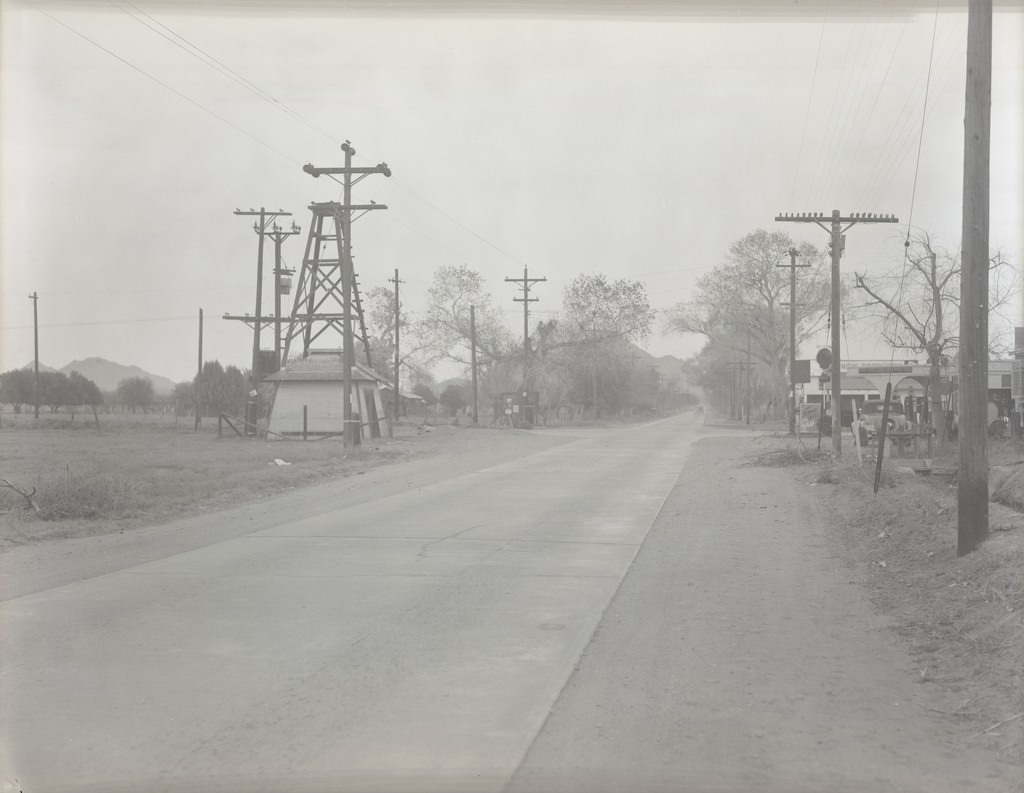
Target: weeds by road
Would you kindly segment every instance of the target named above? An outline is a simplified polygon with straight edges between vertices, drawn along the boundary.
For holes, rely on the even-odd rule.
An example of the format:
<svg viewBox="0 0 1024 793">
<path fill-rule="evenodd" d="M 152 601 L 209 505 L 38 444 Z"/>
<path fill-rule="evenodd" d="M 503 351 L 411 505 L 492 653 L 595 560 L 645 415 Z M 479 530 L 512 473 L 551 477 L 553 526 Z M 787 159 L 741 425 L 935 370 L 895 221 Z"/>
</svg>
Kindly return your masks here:
<svg viewBox="0 0 1024 793">
<path fill-rule="evenodd" d="M 26 499 L 12 488 L 0 488 L 0 547 L 60 538 L 109 533 L 263 499 L 282 492 L 329 479 L 358 475 L 377 465 L 427 454 L 440 443 L 426 443 L 415 426 L 402 426 L 397 438 L 368 441 L 356 449 L 346 449 L 338 438 L 315 441 L 267 441 L 231 436 L 218 439 L 213 427 L 194 433 L 190 427 L 151 423 L 93 429 L 58 427 L 3 427 L 0 475 L 24 491 L 34 490 L 38 512 L 26 508 Z"/>
</svg>

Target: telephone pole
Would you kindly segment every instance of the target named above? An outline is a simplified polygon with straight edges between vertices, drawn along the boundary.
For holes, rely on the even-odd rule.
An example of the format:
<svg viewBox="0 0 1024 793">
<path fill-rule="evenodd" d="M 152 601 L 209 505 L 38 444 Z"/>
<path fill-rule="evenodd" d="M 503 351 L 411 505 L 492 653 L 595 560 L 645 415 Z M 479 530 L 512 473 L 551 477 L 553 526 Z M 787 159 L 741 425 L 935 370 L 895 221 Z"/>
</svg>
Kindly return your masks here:
<svg viewBox="0 0 1024 793">
<path fill-rule="evenodd" d="M 39 393 L 39 354 L 38 331 L 38 295 L 36 291 L 27 297 L 33 301 L 34 352 L 34 379 L 33 390 L 34 412 L 34 418 L 38 421 L 40 404 Z"/>
<path fill-rule="evenodd" d="M 746 418 L 746 424 L 750 426 L 751 420 L 751 330 L 748 324 L 747 329 L 746 364 L 746 392 L 745 396 Z"/>
<path fill-rule="evenodd" d="M 810 264 L 796 264 L 798 252 L 795 248 L 791 248 L 788 252 L 790 256 L 790 264 L 780 264 L 775 267 L 790 268 L 790 352 L 790 387 L 789 410 L 789 434 L 796 435 L 796 382 L 795 378 L 796 346 L 796 268 L 809 268 Z"/>
<path fill-rule="evenodd" d="M 356 292 L 351 241 L 351 224 L 372 210 L 388 209 L 386 205 L 373 202 L 363 205 L 352 204 L 352 187 L 372 173 L 391 177 L 391 171 L 386 163 L 365 167 L 353 167 L 352 159 L 356 152 L 348 140 L 341 147 L 345 155 L 345 164 L 341 166 L 319 167 L 308 164 L 302 167 L 304 172 L 315 178 L 325 175 L 343 184 L 343 202 L 314 202 L 309 205 L 312 216 L 291 315 L 285 336 L 283 356 L 288 359 L 291 343 L 301 335 L 302 341 L 302 357 L 308 356 L 312 343 L 324 333 L 331 330 L 341 333 L 343 344 L 343 405 L 344 441 L 346 446 L 355 446 L 361 443 L 360 428 L 353 418 L 352 401 L 352 370 L 354 365 L 353 306 L 359 306 L 352 293 Z M 331 241 L 335 243 L 336 257 L 322 256 L 321 246 Z"/>
<path fill-rule="evenodd" d="M 529 298 L 530 289 L 533 284 L 546 282 L 546 277 L 529 279 L 528 268 L 524 267 L 523 277 L 518 279 L 506 277 L 504 281 L 520 284 L 523 293 L 523 297 L 513 297 L 514 302 L 522 302 L 524 311 L 523 324 L 523 399 L 520 416 L 520 421 L 532 423 L 532 414 L 527 418 L 527 404 L 529 389 L 528 367 L 529 363 L 529 303 L 538 302 L 539 298 Z"/>
<path fill-rule="evenodd" d="M 400 356 L 399 352 L 400 330 L 400 310 L 399 287 L 402 282 L 399 278 L 399 270 L 395 268 L 393 282 L 395 286 L 394 295 L 394 314 L 395 318 L 394 337 L 394 368 L 393 401 L 394 420 L 389 430 L 389 438 L 394 436 L 394 427 L 399 421 L 400 402 L 399 385 L 400 380 L 399 376 Z"/>
<path fill-rule="evenodd" d="M 471 352 L 471 370 L 473 401 L 473 406 L 472 413 L 474 425 L 478 424 L 478 391 L 477 368 L 476 332 L 475 317 L 475 305 L 470 305 L 470 330 Z"/>
<path fill-rule="evenodd" d="M 523 293 L 523 297 L 513 297 L 514 302 L 523 302 L 524 312 L 524 337 L 524 380 L 525 378 L 526 357 L 529 352 L 529 303 L 534 302 L 538 302 L 539 298 L 530 298 L 529 294 L 531 286 L 536 283 L 546 282 L 546 277 L 532 279 L 528 277 L 528 268 L 524 267 L 523 278 L 512 278 L 506 277 L 504 280 L 508 282 L 521 284 L 521 288 Z"/>
<path fill-rule="evenodd" d="M 992 0 L 970 0 L 968 9 L 967 62 L 965 105 L 965 136 L 962 224 L 962 259 L 959 384 L 960 391 L 958 505 L 958 556 L 974 551 L 988 535 L 987 389 L 988 383 L 988 289 L 992 24 Z"/>
<path fill-rule="evenodd" d="M 201 420 L 201 384 L 203 364 L 203 310 L 200 306 L 198 321 L 198 359 L 194 390 L 195 415 L 194 430 L 199 431 Z"/>
<path fill-rule="evenodd" d="M 290 230 L 285 230 L 274 224 L 269 235 L 274 242 L 275 250 L 274 283 L 275 287 L 274 340 L 275 368 L 281 368 L 285 362 L 281 359 L 282 349 L 282 340 L 281 325 L 282 321 L 281 302 L 282 296 L 289 293 L 291 284 L 290 279 L 293 271 L 282 267 L 281 247 L 285 239 L 301 232 L 301 228 L 292 221 Z"/>
<path fill-rule="evenodd" d="M 251 386 L 254 390 L 260 381 L 260 338 L 262 327 L 273 322 L 276 328 L 277 320 L 265 321 L 262 315 L 262 300 L 264 249 L 264 237 L 270 235 L 270 228 L 277 229 L 276 218 L 280 216 L 291 216 L 292 213 L 281 210 L 269 211 L 262 207 L 258 210 L 252 209 L 246 211 L 236 209 L 233 214 L 237 216 L 251 216 L 259 218 L 252 226 L 258 237 L 255 316 L 235 316 L 225 315 L 225 319 L 244 321 L 253 328 Z M 277 283 L 280 272 L 279 242 L 278 242 L 275 269 L 275 293 L 278 289 Z M 294 232 L 284 232 L 285 237 Z M 276 342 L 275 351 L 280 346 Z M 280 306 L 276 299 L 275 306 Z"/>
<path fill-rule="evenodd" d="M 845 244 L 845 231 L 859 223 L 899 223 L 898 217 L 888 214 L 859 213 L 843 216 L 839 210 L 833 210 L 830 217 L 820 213 L 782 214 L 776 216 L 776 222 L 814 223 L 830 234 L 831 260 L 832 361 L 831 381 L 832 407 L 832 437 L 833 455 L 841 457 L 842 415 L 841 384 L 840 379 L 841 358 L 840 283 L 840 260 Z"/>
</svg>

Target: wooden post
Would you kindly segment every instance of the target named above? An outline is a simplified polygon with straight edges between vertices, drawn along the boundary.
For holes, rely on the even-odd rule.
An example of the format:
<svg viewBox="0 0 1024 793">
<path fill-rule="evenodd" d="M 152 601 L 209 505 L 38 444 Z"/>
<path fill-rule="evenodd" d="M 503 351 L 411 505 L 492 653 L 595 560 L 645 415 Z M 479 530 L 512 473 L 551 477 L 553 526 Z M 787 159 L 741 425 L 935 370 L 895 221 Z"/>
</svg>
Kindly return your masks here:
<svg viewBox="0 0 1024 793">
<path fill-rule="evenodd" d="M 473 399 L 472 418 L 474 425 L 478 424 L 478 391 L 477 368 L 476 342 L 475 321 L 475 306 L 470 306 L 470 326 L 471 348 L 471 366 Z"/>
<path fill-rule="evenodd" d="M 198 359 L 194 390 L 195 415 L 194 430 L 198 432 L 201 422 L 201 379 L 203 364 L 203 309 L 199 308 L 199 313 L 198 336 Z"/>
<path fill-rule="evenodd" d="M 308 406 L 304 405 L 303 408 L 303 440 L 306 441 L 308 433 Z"/>
<path fill-rule="evenodd" d="M 989 178 L 990 154 L 992 0 L 969 0 L 965 111 L 961 302 L 959 382 L 960 395 L 958 505 L 958 555 L 964 555 L 976 549 L 988 535 L 988 472 L 987 449 L 988 312 Z"/>
<path fill-rule="evenodd" d="M 399 272 L 396 267 L 394 274 L 395 294 L 395 320 L 394 339 L 395 343 L 394 358 L 393 407 L 393 420 L 389 428 L 389 437 L 394 437 L 394 427 L 398 424 L 400 413 L 400 393 L 399 389 L 400 379 L 399 373 L 400 369 L 400 356 L 399 352 L 400 332 Z"/>
</svg>

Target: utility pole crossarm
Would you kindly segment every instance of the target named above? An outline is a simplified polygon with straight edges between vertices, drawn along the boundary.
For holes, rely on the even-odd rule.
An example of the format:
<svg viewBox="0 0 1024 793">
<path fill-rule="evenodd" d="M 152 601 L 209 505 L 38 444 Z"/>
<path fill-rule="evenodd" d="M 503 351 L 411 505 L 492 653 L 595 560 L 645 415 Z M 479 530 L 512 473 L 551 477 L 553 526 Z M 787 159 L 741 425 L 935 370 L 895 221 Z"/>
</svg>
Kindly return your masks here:
<svg viewBox="0 0 1024 793">
<path fill-rule="evenodd" d="M 303 171 L 315 178 L 319 178 L 322 175 L 367 174 L 382 174 L 388 177 L 391 177 L 391 172 L 386 163 L 381 163 L 376 166 L 368 167 L 354 167 L 348 168 L 343 166 L 331 167 L 317 167 L 310 164 L 303 165 Z"/>
<path fill-rule="evenodd" d="M 529 389 L 528 367 L 530 350 L 529 337 L 529 304 L 539 300 L 529 296 L 530 289 L 533 284 L 546 282 L 546 277 L 532 278 L 528 277 L 528 268 L 524 267 L 522 278 L 514 278 L 506 277 L 505 282 L 520 284 L 523 293 L 522 297 L 513 297 L 514 302 L 523 302 L 523 386 L 524 398 Z"/>
<path fill-rule="evenodd" d="M 814 223 L 830 234 L 831 260 L 832 359 L 830 384 L 832 399 L 832 438 L 833 452 L 836 457 L 841 457 L 842 416 L 841 361 L 840 349 L 842 324 L 839 319 L 841 315 L 840 260 L 845 244 L 845 231 L 857 223 L 899 223 L 898 217 L 890 214 L 864 213 L 841 214 L 839 210 L 834 210 L 829 214 L 817 212 L 805 213 L 781 213 L 775 216 L 776 222 Z M 790 302 L 796 302 L 794 293 Z"/>
</svg>

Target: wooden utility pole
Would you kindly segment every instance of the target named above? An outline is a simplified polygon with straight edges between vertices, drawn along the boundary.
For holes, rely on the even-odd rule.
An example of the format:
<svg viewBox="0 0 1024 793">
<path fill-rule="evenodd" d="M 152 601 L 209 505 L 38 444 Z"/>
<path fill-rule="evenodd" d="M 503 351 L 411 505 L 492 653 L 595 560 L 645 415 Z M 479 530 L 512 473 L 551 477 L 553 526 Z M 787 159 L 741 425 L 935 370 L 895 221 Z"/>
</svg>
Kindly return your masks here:
<svg viewBox="0 0 1024 793">
<path fill-rule="evenodd" d="M 39 345 L 38 340 L 39 336 L 38 331 L 38 295 L 36 291 L 27 297 L 33 301 L 34 354 L 34 380 L 33 389 L 34 417 L 37 421 L 39 417 L 40 396 L 39 395 Z"/>
<path fill-rule="evenodd" d="M 529 350 L 529 303 L 538 302 L 538 298 L 529 297 L 530 289 L 533 284 L 547 281 L 546 277 L 532 279 L 528 277 L 528 268 L 524 267 L 523 278 L 512 278 L 506 277 L 504 281 L 520 284 L 524 297 L 513 297 L 514 302 L 523 302 L 523 325 L 524 375 L 524 391 L 527 386 L 527 373 Z"/>
<path fill-rule="evenodd" d="M 958 529 L 958 555 L 964 555 L 976 549 L 988 535 L 987 390 L 988 384 L 988 271 L 991 84 L 992 36 L 992 0 L 969 0 L 965 105 L 965 136 L 962 232 L 962 270 L 960 312 L 959 382 L 960 398 L 959 424 Z"/>
<path fill-rule="evenodd" d="M 842 417 L 841 379 L 841 318 L 840 259 L 845 246 L 845 231 L 859 223 L 899 223 L 898 217 L 889 214 L 855 213 L 843 217 L 839 210 L 832 210 L 829 226 L 823 213 L 781 214 L 775 217 L 776 222 L 799 222 L 816 224 L 830 234 L 831 260 L 832 369 L 831 377 L 832 417 L 832 443 L 834 456 L 841 457 Z"/>
<path fill-rule="evenodd" d="M 400 360 L 399 348 L 400 336 L 400 311 L 399 284 L 402 283 L 399 278 L 399 270 L 395 268 L 393 282 L 395 286 L 394 295 L 394 320 L 395 324 L 394 331 L 394 363 L 393 386 L 393 409 L 394 419 L 389 429 L 389 438 L 394 436 L 394 426 L 398 423 L 400 412 L 399 374 Z"/>
<path fill-rule="evenodd" d="M 748 324 L 747 331 L 746 364 L 746 383 L 745 396 L 746 424 L 750 426 L 751 420 L 751 341 L 751 330 Z"/>
<path fill-rule="evenodd" d="M 478 391 L 477 368 L 477 351 L 476 338 L 475 315 L 475 306 L 470 305 L 470 332 L 471 354 L 471 372 L 473 401 L 472 416 L 474 425 L 478 424 Z"/>
<path fill-rule="evenodd" d="M 251 209 L 247 211 L 236 209 L 233 214 L 237 216 L 258 216 L 258 221 L 254 222 L 253 229 L 258 235 L 257 270 L 256 283 L 255 312 L 254 317 L 225 315 L 225 319 L 240 320 L 252 326 L 253 330 L 251 382 L 251 386 L 254 390 L 260 382 L 260 362 L 259 358 L 261 329 L 266 323 L 262 315 L 263 262 L 264 256 L 264 237 L 269 234 L 272 227 L 276 229 L 276 218 L 280 216 L 291 216 L 292 213 L 281 210 L 270 211 L 261 206 L 259 210 Z M 276 292 L 280 266 L 278 249 L 278 257 L 275 269 L 275 292 Z M 270 321 L 278 328 L 276 317 Z M 275 343 L 275 351 L 279 345 Z M 291 232 L 285 232 L 287 237 Z M 275 301 L 275 307 L 280 305 Z"/>
<path fill-rule="evenodd" d="M 290 290 L 290 283 L 285 284 L 285 277 L 290 276 L 292 271 L 282 267 L 282 259 L 281 250 L 283 242 L 287 238 L 300 232 L 301 228 L 292 222 L 290 230 L 284 230 L 274 224 L 269 235 L 274 242 L 275 249 L 274 284 L 275 303 L 274 314 L 274 348 L 276 367 L 282 367 L 286 364 L 282 359 L 282 340 L 281 325 L 282 321 L 281 302 L 282 296 Z"/>
<path fill-rule="evenodd" d="M 797 307 L 796 296 L 796 268 L 810 268 L 810 264 L 796 264 L 798 252 L 794 247 L 789 250 L 790 261 L 789 265 L 781 264 L 776 266 L 790 269 L 790 342 L 789 346 L 790 358 L 789 368 L 790 372 L 789 419 L 789 434 L 796 435 L 796 375 L 795 371 L 796 355 L 796 311 Z"/>
<path fill-rule="evenodd" d="M 198 351 L 197 372 L 195 380 L 194 392 L 195 414 L 194 430 L 199 431 L 201 420 L 201 382 L 203 363 L 203 309 L 199 308 L 198 336 Z"/>
</svg>

